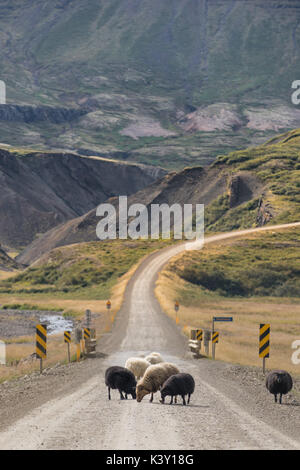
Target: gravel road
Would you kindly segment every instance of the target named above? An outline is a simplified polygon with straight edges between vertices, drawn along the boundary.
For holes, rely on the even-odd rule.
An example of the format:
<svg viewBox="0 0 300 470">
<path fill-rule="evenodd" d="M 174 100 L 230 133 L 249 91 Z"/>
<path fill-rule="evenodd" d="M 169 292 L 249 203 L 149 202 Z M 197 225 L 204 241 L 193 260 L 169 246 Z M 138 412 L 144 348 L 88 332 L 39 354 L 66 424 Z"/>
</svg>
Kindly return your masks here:
<svg viewBox="0 0 300 470">
<path fill-rule="evenodd" d="M 187 342 L 174 323 L 162 313 L 153 292 L 158 272 L 162 267 L 181 247 L 176 246 L 151 255 L 142 263 L 128 284 L 122 308 L 118 315 L 113 334 L 104 336 L 98 343 L 98 358 L 67 366 L 59 366 L 45 372 L 42 376 L 36 375 L 5 384 L 0 387 L 0 449 L 131 449 L 135 450 L 150 449 L 300 449 L 300 402 L 297 394 L 284 397 L 284 405 L 275 404 L 273 398 L 265 389 L 263 376 L 259 370 L 205 359 L 193 359 L 187 347 Z M 104 384 L 104 370 L 111 365 L 123 365 L 130 355 L 146 354 L 152 351 L 159 351 L 166 360 L 176 363 L 182 371 L 190 372 L 195 378 L 196 388 L 189 406 L 160 404 L 158 392 L 152 404 L 146 396 L 140 404 L 134 400 L 120 401 L 118 392 L 113 391 L 111 402 L 107 398 L 107 391 Z M 212 238 L 229 237 L 228 233 Z M 298 381 L 295 388 L 300 389 Z"/>
</svg>

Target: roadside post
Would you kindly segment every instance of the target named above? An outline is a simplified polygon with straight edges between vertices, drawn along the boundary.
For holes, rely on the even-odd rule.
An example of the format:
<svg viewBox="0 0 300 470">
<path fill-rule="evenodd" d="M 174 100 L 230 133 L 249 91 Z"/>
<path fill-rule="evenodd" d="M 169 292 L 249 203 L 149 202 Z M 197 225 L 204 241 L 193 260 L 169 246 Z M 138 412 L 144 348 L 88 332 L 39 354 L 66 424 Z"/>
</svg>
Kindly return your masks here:
<svg viewBox="0 0 300 470">
<path fill-rule="evenodd" d="M 197 329 L 196 332 L 196 340 L 198 341 L 199 345 L 199 352 L 201 349 L 203 338 L 203 330 L 201 329 Z"/>
<path fill-rule="evenodd" d="M 259 357 L 263 359 L 263 374 L 265 374 L 265 368 L 266 358 L 270 358 L 270 324 L 260 324 L 259 333 Z"/>
<path fill-rule="evenodd" d="M 174 307 L 174 308 L 176 315 L 176 326 L 179 322 L 179 318 L 178 314 L 179 308 L 179 303 L 180 302 L 176 301 Z"/>
<path fill-rule="evenodd" d="M 70 351 L 71 335 L 71 331 L 64 331 L 64 341 L 67 345 L 68 359 L 69 364 L 71 362 L 70 355 Z"/>
<path fill-rule="evenodd" d="M 85 351 L 85 354 L 88 356 L 94 356 L 96 352 L 96 343 L 97 345 L 96 336 L 96 332 L 94 328 L 93 329 L 89 328 L 84 328 Z"/>
<path fill-rule="evenodd" d="M 229 317 L 222 316 L 218 317 L 213 317 L 212 322 L 212 358 L 215 359 L 215 353 L 216 345 L 219 341 L 219 332 L 215 332 L 215 328 L 214 323 L 217 322 L 233 322 L 233 317 Z"/>
<path fill-rule="evenodd" d="M 91 323 L 92 314 L 90 310 L 86 310 L 86 326 L 89 327 L 90 327 Z"/>
<path fill-rule="evenodd" d="M 212 337 L 212 355 L 213 359 L 215 359 L 215 355 L 216 345 L 219 341 L 219 332 L 213 332 Z"/>
<path fill-rule="evenodd" d="M 45 324 L 40 324 L 36 325 L 36 355 L 40 360 L 40 373 L 42 373 L 43 369 L 43 359 L 45 359 L 47 355 L 47 325 Z"/>
<path fill-rule="evenodd" d="M 75 330 L 75 335 L 76 353 L 76 357 L 77 363 L 80 359 L 81 353 L 80 343 L 82 339 L 82 332 L 81 328 L 78 328 L 78 326 Z"/>
<path fill-rule="evenodd" d="M 203 330 L 199 329 L 193 329 L 190 331 L 190 335 L 189 346 L 191 351 L 194 355 L 197 358 L 201 357 L 200 356 L 201 345 L 203 337 Z"/>
<path fill-rule="evenodd" d="M 107 300 L 106 305 L 107 313 L 106 330 L 109 331 L 109 314 L 108 316 L 110 309 L 111 311 L 111 301 L 109 300 Z M 114 321 L 114 317 L 112 313 L 111 318 L 111 323 L 115 322 Z"/>
<path fill-rule="evenodd" d="M 211 339 L 211 332 L 209 330 L 205 330 L 204 333 L 204 343 L 205 353 L 208 358 L 209 355 L 209 343 Z"/>
</svg>

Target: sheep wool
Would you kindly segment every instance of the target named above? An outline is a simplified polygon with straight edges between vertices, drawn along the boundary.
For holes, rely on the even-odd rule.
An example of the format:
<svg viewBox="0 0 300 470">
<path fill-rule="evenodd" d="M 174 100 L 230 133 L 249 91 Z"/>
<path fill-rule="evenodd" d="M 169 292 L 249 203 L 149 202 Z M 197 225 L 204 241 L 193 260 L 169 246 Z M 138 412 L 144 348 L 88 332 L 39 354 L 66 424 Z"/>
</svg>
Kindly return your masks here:
<svg viewBox="0 0 300 470">
<path fill-rule="evenodd" d="M 162 357 L 159 353 L 153 352 L 145 358 L 149 363 L 154 364 L 158 364 L 164 362 Z"/>
<path fill-rule="evenodd" d="M 288 393 L 292 389 L 293 385 L 293 381 L 291 375 L 287 371 L 281 370 L 274 370 L 269 373 L 266 379 L 266 387 L 271 394 L 274 394 L 275 401 L 277 404 L 277 395 L 280 395 L 279 399 L 279 403 L 282 404 L 282 395 Z"/>
<path fill-rule="evenodd" d="M 129 370 L 134 374 L 137 379 L 140 379 L 144 374 L 146 370 L 151 364 L 146 359 L 138 357 L 131 357 L 129 358 L 128 358 L 125 364 L 125 368 Z"/>
<path fill-rule="evenodd" d="M 171 363 L 161 363 L 152 365 L 147 369 L 142 379 L 137 383 L 136 391 L 137 401 L 141 402 L 144 396 L 150 393 L 151 395 L 150 402 L 154 401 L 153 400 L 153 394 L 158 391 L 164 382 L 172 375 L 177 374 L 180 372 L 177 366 Z"/>
<path fill-rule="evenodd" d="M 116 389 L 119 391 L 121 400 L 126 399 L 128 394 L 132 395 L 132 398 L 135 399 L 136 397 L 136 381 L 135 377 L 132 372 L 125 368 L 120 366 L 111 366 L 106 370 L 105 375 L 105 383 L 108 388 L 108 395 L 109 401 L 111 398 L 110 389 Z M 125 393 L 125 397 L 123 396 L 123 392 Z"/>
<path fill-rule="evenodd" d="M 181 396 L 183 401 L 183 405 L 186 405 L 185 396 L 188 395 L 188 399 L 187 403 L 189 404 L 191 395 L 194 391 L 195 387 L 195 383 L 194 379 L 190 374 L 186 373 L 180 373 L 170 376 L 164 383 L 161 389 L 161 403 L 164 403 L 166 396 L 171 396 L 170 404 L 173 404 L 173 398 L 179 395 Z"/>
</svg>

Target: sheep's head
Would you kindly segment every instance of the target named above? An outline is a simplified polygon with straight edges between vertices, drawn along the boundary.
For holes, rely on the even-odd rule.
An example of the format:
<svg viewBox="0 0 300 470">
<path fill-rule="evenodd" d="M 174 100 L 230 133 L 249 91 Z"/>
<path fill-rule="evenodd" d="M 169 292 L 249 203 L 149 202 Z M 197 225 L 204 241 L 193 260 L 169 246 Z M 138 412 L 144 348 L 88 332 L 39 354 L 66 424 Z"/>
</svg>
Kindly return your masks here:
<svg viewBox="0 0 300 470">
<path fill-rule="evenodd" d="M 160 402 L 163 403 L 165 402 L 165 397 L 169 395 L 172 395 L 171 391 L 167 388 L 169 387 L 164 387 L 161 391 L 161 398 Z"/>
<path fill-rule="evenodd" d="M 130 394 L 132 395 L 132 399 L 136 399 L 136 387 L 132 387 L 129 393 Z"/>
<path fill-rule="evenodd" d="M 281 384 L 284 380 L 284 374 L 277 373 L 276 376 L 276 382 L 277 384 Z"/>
<path fill-rule="evenodd" d="M 136 396 L 137 402 L 141 402 L 144 396 L 150 393 L 150 391 L 146 389 L 146 387 L 142 384 L 138 384 L 136 388 Z"/>
</svg>

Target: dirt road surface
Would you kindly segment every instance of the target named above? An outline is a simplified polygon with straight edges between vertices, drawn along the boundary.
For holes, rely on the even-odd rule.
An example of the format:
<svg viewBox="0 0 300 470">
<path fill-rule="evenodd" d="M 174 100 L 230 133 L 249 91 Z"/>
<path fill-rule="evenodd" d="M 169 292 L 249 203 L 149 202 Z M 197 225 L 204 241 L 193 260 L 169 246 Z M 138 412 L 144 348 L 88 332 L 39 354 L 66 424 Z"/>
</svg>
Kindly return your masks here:
<svg viewBox="0 0 300 470">
<path fill-rule="evenodd" d="M 284 405 L 275 404 L 271 395 L 265 390 L 263 377 L 256 370 L 206 359 L 194 360 L 188 350 L 186 340 L 174 323 L 162 312 L 153 292 L 158 273 L 169 259 L 183 249 L 183 246 L 175 246 L 150 255 L 139 267 L 128 284 L 122 308 L 118 315 L 113 334 L 103 336 L 98 345 L 98 357 L 78 364 L 53 368 L 41 376 L 36 375 L 1 385 L 0 390 L 0 449 L 103 449 L 107 450 L 178 449 L 300 449 L 300 404 L 294 396 L 284 398 Z M 129 356 L 147 354 L 152 351 L 159 351 L 165 359 L 178 365 L 181 370 L 192 374 L 196 382 L 196 389 L 189 406 L 182 406 L 180 399 L 178 405 L 159 404 L 160 393 L 156 393 L 152 404 L 146 396 L 140 404 L 133 400 L 120 401 L 118 391 L 112 391 L 112 400 L 108 401 L 103 372 L 109 365 L 123 365 Z M 205 241 L 211 242 L 237 235 L 233 233 L 217 235 Z M 258 230 L 275 230 L 276 226 Z"/>
</svg>

